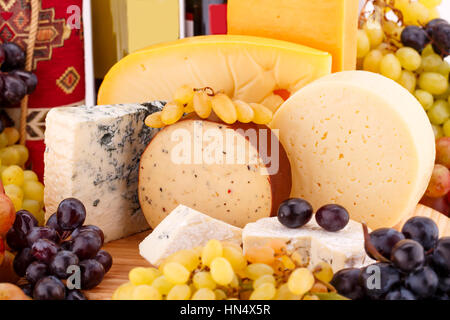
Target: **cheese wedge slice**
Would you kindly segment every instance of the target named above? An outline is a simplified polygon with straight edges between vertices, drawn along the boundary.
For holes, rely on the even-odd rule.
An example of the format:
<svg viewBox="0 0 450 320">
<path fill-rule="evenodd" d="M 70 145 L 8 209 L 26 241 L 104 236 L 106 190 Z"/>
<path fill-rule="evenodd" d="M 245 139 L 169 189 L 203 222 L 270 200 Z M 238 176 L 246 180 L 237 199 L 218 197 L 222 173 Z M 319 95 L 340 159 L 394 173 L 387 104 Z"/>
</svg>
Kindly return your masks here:
<svg viewBox="0 0 450 320">
<path fill-rule="evenodd" d="M 359 0 L 324 0 L 320 1 L 302 0 L 228 0 L 228 34 L 235 34 L 260 36 L 294 42 L 329 52 L 333 55 L 333 72 L 348 70 L 354 70 L 356 66 L 356 54 L 358 14 Z"/>
<path fill-rule="evenodd" d="M 139 245 L 140 255 L 156 267 L 161 264 L 163 260 L 172 254 L 181 250 L 190 249 L 205 245 L 208 241 L 214 239 L 233 243 L 240 246 L 242 242 L 242 229 L 233 226 L 190 208 L 183 205 L 179 205 L 154 229 L 152 233 L 143 240 Z"/>
<path fill-rule="evenodd" d="M 261 219 L 254 223 L 247 224 L 243 230 L 243 243 L 244 253 L 251 248 L 257 248 L 267 246 L 272 240 L 280 240 L 284 242 L 289 253 L 299 252 L 303 264 L 312 269 L 319 263 L 323 261 L 329 263 L 332 267 L 333 271 L 336 272 L 344 268 L 356 267 L 357 268 L 369 263 L 372 261 L 366 254 L 364 247 L 364 239 L 361 224 L 351 220 L 345 228 L 337 232 L 329 232 L 320 227 L 317 223 L 314 218 L 304 226 L 300 228 L 291 229 L 284 226 L 280 223 L 276 217 Z"/>
<path fill-rule="evenodd" d="M 391 227 L 400 222 L 403 217 L 413 211 L 426 189 L 434 165 L 435 153 L 435 141 L 431 126 L 424 110 L 415 98 L 405 89 L 395 82 L 380 75 L 362 71 L 349 71 L 326 76 L 303 88 L 282 105 L 275 115 L 271 127 L 279 129 L 280 140 L 288 154 L 292 166 L 293 184 L 291 196 L 309 200 L 316 210 L 324 204 L 335 203 L 345 206 L 354 220 L 367 222 L 370 228 Z"/>
<path fill-rule="evenodd" d="M 208 86 L 217 91 L 222 90 L 229 96 L 248 102 L 260 102 L 272 95 L 275 90 L 284 89 L 292 93 L 314 80 L 329 73 L 331 69 L 331 55 L 322 51 L 287 42 L 256 37 L 215 35 L 189 38 L 150 47 L 129 55 L 116 64 L 107 74 L 99 91 L 98 104 L 102 105 L 109 104 L 144 102 L 156 100 L 171 100 L 175 90 L 184 85 L 198 88 Z"/>
</svg>

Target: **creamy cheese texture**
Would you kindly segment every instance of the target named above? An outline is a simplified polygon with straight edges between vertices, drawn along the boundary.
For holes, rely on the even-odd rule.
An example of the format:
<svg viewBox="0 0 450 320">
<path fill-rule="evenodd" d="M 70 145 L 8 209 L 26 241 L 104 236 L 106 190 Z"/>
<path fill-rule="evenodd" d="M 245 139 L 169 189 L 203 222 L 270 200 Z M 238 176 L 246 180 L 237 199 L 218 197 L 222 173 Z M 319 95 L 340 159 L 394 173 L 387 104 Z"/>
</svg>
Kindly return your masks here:
<svg viewBox="0 0 450 320">
<path fill-rule="evenodd" d="M 140 243 L 139 247 L 140 253 L 147 261 L 156 266 L 160 265 L 163 259 L 178 251 L 205 245 L 209 240 L 213 239 L 230 242 L 240 245 L 242 241 L 242 229 L 235 227 L 197 211 L 183 205 L 179 205 L 157 226 L 149 236 Z"/>
<path fill-rule="evenodd" d="M 435 139 L 430 123 L 425 112 L 420 104 L 408 91 L 394 81 L 377 74 L 361 71 L 348 71 L 326 76 L 301 89 L 283 104 L 274 116 L 271 128 L 280 129 L 279 138 L 289 156 L 292 168 L 293 185 L 291 196 L 303 198 L 309 201 L 316 210 L 327 203 L 336 203 L 342 205 L 349 211 L 351 218 L 360 222 L 364 221 L 372 228 L 395 226 L 406 215 L 412 212 L 425 191 L 433 170 L 435 155 Z"/>
<path fill-rule="evenodd" d="M 329 232 L 320 227 L 313 217 L 306 225 L 300 228 L 292 229 L 286 227 L 281 224 L 275 216 L 271 218 L 263 218 L 254 223 L 247 224 L 243 230 L 243 243 L 244 253 L 250 248 L 266 246 L 266 244 L 275 239 L 284 241 L 287 245 L 287 249 L 289 253 L 298 252 L 307 266 L 312 269 L 320 262 L 324 261 L 330 264 L 335 272 L 344 268 L 355 267 L 360 267 L 371 262 L 371 259 L 367 257 L 364 248 L 364 239 L 361 224 L 351 220 L 345 228 L 337 232 Z"/>
<path fill-rule="evenodd" d="M 87 211 L 86 224 L 98 225 L 105 233 L 105 241 L 112 241 L 149 228 L 140 209 L 137 192 L 139 160 L 144 149 L 158 130 L 149 128 L 144 125 L 145 116 L 162 109 L 162 103 L 156 102 L 151 104 L 119 105 L 111 106 L 54 108 L 47 114 L 45 137 L 46 149 L 44 157 L 45 163 L 45 203 L 47 218 L 56 211 L 59 203 L 66 198 L 73 197 L 82 201 Z"/>
</svg>

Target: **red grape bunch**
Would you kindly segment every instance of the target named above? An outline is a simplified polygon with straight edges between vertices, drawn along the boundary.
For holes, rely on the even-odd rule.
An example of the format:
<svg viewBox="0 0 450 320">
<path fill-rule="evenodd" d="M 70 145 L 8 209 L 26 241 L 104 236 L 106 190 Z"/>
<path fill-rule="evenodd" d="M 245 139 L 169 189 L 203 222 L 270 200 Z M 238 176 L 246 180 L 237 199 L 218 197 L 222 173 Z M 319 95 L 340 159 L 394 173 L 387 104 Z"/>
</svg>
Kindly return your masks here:
<svg viewBox="0 0 450 320">
<path fill-rule="evenodd" d="M 104 235 L 101 229 L 92 225 L 83 225 L 86 217 L 86 211 L 84 206 L 78 199 L 70 198 L 62 201 L 59 205 L 56 213 L 50 216 L 44 227 L 39 227 L 37 221 L 32 214 L 24 210 L 17 212 L 14 224 L 7 234 L 6 239 L 8 246 L 12 249 L 18 251 L 13 263 L 14 269 L 18 276 L 26 278 L 26 282 L 21 287 L 25 294 L 37 300 L 86 300 L 84 294 L 78 289 L 69 290 L 63 282 L 71 276 L 68 272 L 69 266 L 78 266 L 80 271 L 81 290 L 89 290 L 100 284 L 106 274 L 112 266 L 112 256 L 101 248 L 104 242 Z"/>
<path fill-rule="evenodd" d="M 36 88 L 38 81 L 36 75 L 30 72 L 24 70 L 26 57 L 22 48 L 13 43 L 4 43 L 0 45 L 0 106 L 5 107 L 17 104 L 27 95 L 33 93 Z"/>
</svg>

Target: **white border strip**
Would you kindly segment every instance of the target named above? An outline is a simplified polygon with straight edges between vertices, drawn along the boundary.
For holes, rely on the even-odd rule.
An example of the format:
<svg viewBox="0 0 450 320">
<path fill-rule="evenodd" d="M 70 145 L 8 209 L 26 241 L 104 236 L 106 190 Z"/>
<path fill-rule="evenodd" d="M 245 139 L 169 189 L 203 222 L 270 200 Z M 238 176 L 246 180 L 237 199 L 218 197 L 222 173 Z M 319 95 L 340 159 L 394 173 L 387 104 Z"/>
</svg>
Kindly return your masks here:
<svg viewBox="0 0 450 320">
<path fill-rule="evenodd" d="M 92 21 L 91 4 L 91 0 L 83 0 L 83 19 L 84 41 L 84 47 L 85 51 L 84 55 L 85 73 L 85 104 L 88 106 L 92 106 L 96 105 L 95 90 L 94 70 L 93 59 L 93 36 Z"/>
</svg>

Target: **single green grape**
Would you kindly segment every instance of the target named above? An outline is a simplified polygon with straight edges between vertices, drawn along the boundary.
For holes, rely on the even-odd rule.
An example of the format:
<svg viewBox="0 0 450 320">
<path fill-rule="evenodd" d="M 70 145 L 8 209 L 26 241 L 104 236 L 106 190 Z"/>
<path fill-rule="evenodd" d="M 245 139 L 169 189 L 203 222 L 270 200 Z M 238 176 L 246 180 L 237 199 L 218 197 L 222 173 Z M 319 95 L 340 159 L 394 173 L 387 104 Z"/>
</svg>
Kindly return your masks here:
<svg viewBox="0 0 450 320">
<path fill-rule="evenodd" d="M 357 37 L 357 56 L 358 58 L 362 58 L 366 56 L 369 53 L 370 49 L 370 41 L 368 37 L 366 32 L 363 30 L 358 30 Z"/>
<path fill-rule="evenodd" d="M 405 88 L 412 93 L 413 93 L 415 88 L 416 88 L 416 77 L 412 72 L 407 70 L 403 70 L 399 79 L 398 82 L 401 85 Z"/>
<path fill-rule="evenodd" d="M 434 53 L 433 53 L 423 57 L 421 66 L 421 70 L 425 71 L 426 72 L 438 72 L 438 71 L 443 63 L 443 59 L 438 55 Z"/>
<path fill-rule="evenodd" d="M 400 78 L 402 71 L 401 65 L 400 62 L 394 54 L 390 53 L 390 54 L 385 55 L 382 59 L 380 63 L 380 73 L 384 76 L 396 81 Z"/>
<path fill-rule="evenodd" d="M 438 73 L 432 72 L 425 72 L 420 75 L 418 83 L 420 88 L 424 90 L 429 92 L 434 95 L 439 95 L 444 93 L 447 89 L 449 85 L 448 80 L 442 75 Z"/>
<path fill-rule="evenodd" d="M 448 120 L 443 124 L 443 128 L 442 126 L 444 136 L 449 137 L 450 137 L 450 120 Z"/>
<path fill-rule="evenodd" d="M 422 51 L 421 56 L 424 57 L 429 56 L 427 55 L 433 54 L 435 53 L 431 43 L 425 46 L 425 47 Z"/>
<path fill-rule="evenodd" d="M 428 20 L 429 12 L 427 8 L 422 3 L 418 2 L 409 2 L 409 3 L 402 12 L 403 11 L 404 18 L 406 25 L 415 25 L 420 26 L 425 24 Z"/>
<path fill-rule="evenodd" d="M 444 60 L 441 64 L 437 70 L 437 72 L 443 75 L 444 77 L 449 78 L 450 70 L 450 63 Z"/>
<path fill-rule="evenodd" d="M 363 65 L 363 70 L 372 72 L 377 73 L 381 72 L 380 71 L 380 63 L 383 57 L 382 51 L 375 49 L 369 52 L 364 58 Z"/>
<path fill-rule="evenodd" d="M 384 38 L 384 33 L 380 23 L 377 21 L 373 20 L 369 20 L 363 25 L 363 29 L 366 33 L 370 43 L 371 48 L 375 48 L 383 42 Z"/>
<path fill-rule="evenodd" d="M 398 49 L 395 55 L 399 60 L 403 68 L 409 71 L 414 71 L 418 69 L 421 65 L 422 61 L 422 59 L 420 55 L 415 49 L 408 47 L 403 47 L 399 49 Z"/>
<path fill-rule="evenodd" d="M 428 112 L 428 116 L 432 124 L 439 125 L 443 124 L 450 116 L 450 107 L 447 101 L 442 100 L 438 100 L 433 103 L 433 105 L 431 108 Z"/>
<path fill-rule="evenodd" d="M 434 98 L 433 95 L 428 92 L 424 90 L 419 89 L 415 91 L 414 94 L 417 99 L 421 104 L 426 111 L 429 110 L 432 106 L 434 102 Z"/>
</svg>

